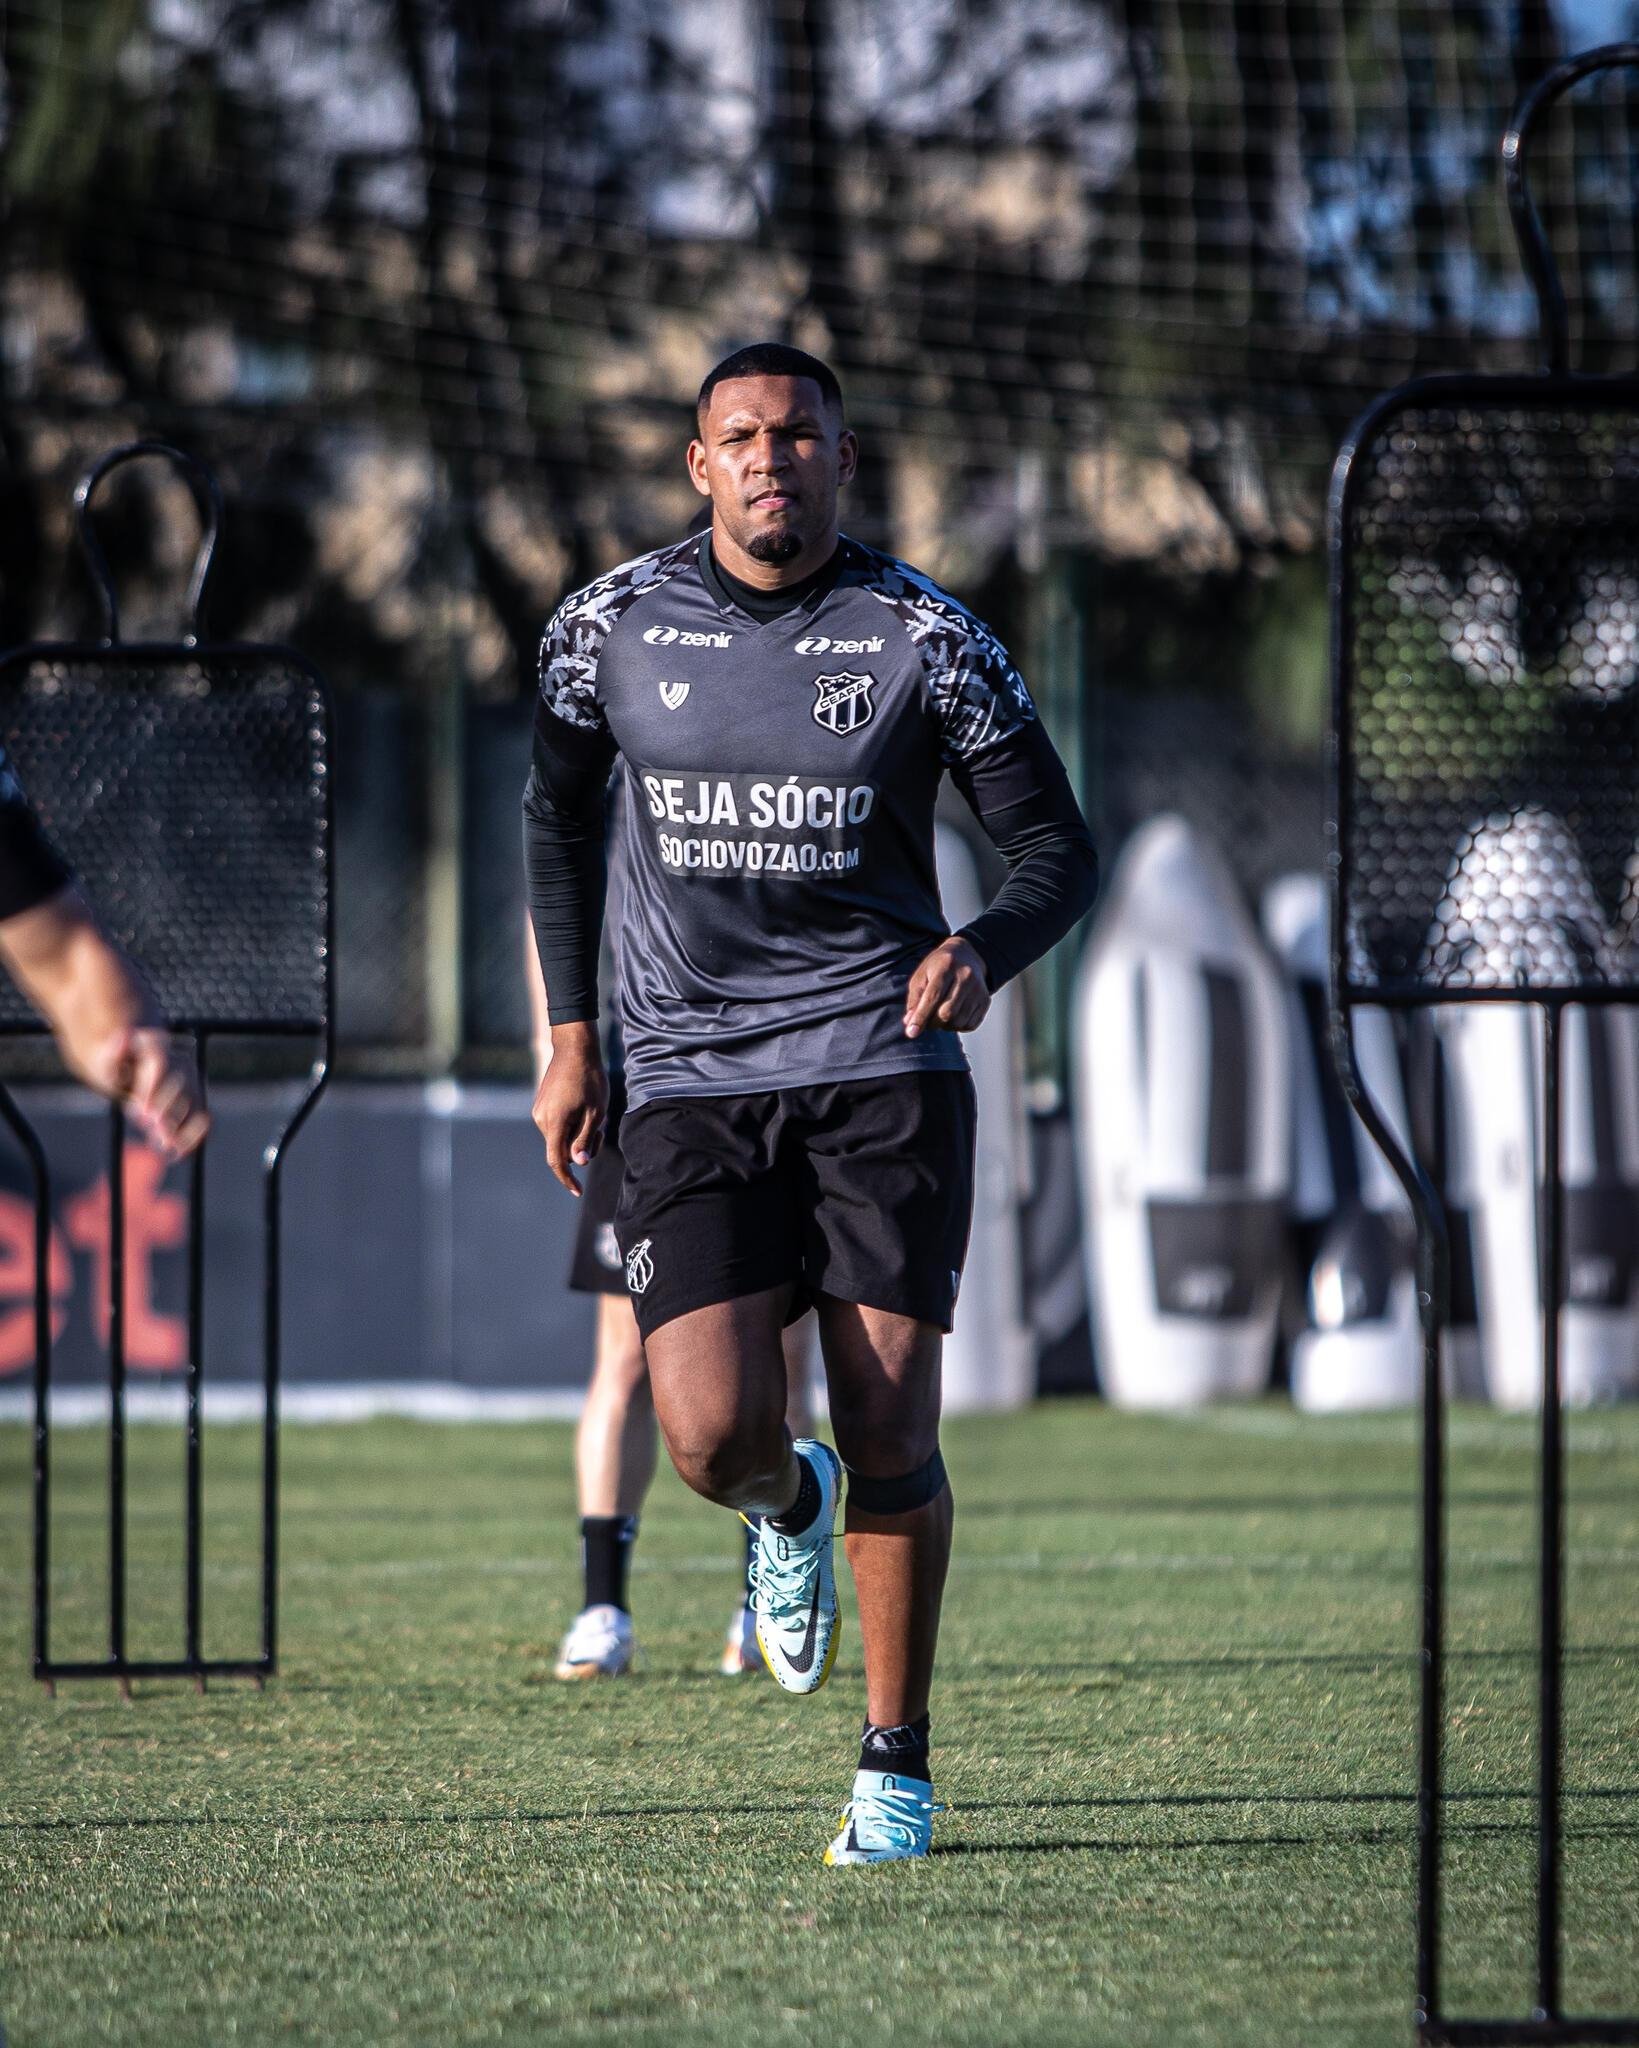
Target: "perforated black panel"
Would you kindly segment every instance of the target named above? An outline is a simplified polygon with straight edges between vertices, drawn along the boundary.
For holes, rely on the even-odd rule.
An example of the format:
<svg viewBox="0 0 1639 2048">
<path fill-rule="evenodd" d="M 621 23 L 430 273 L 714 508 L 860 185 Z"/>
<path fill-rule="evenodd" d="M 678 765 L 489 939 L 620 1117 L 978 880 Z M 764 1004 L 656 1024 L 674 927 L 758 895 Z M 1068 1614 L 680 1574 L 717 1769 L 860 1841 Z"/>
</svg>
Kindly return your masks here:
<svg viewBox="0 0 1639 2048">
<path fill-rule="evenodd" d="M 1380 996 L 1639 988 L 1639 383 L 1530 383 L 1412 388 L 1375 419 L 1354 454 L 1338 511 L 1343 573 L 1338 631 L 1339 827 L 1347 989 Z"/>
<path fill-rule="evenodd" d="M 35 647 L 0 661 L 0 721 L 25 787 L 50 837 L 81 875 L 106 926 L 141 964 L 171 1022 L 220 1029 L 321 1029 L 328 1011 L 329 832 L 328 827 L 329 720 L 324 688 L 302 663 L 278 649 L 235 647 L 202 650 Z M 0 976 L 0 1029 L 38 1028 L 38 1019 Z"/>
</svg>

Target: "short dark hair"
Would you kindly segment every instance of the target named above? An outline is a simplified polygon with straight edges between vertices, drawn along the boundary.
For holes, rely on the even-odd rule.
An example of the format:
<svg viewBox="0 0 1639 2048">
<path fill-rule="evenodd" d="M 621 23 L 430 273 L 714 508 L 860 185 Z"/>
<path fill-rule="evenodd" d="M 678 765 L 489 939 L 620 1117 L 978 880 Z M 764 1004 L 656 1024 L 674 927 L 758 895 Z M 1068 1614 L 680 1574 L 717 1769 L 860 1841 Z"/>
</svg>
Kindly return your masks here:
<svg viewBox="0 0 1639 2048">
<path fill-rule="evenodd" d="M 696 403 L 697 418 L 704 418 L 714 388 L 722 381 L 752 377 L 803 377 L 817 384 L 823 399 L 840 413 L 843 408 L 842 389 L 833 371 L 822 360 L 791 345 L 777 342 L 761 342 L 744 346 L 720 361 L 707 375 L 700 388 Z"/>
</svg>

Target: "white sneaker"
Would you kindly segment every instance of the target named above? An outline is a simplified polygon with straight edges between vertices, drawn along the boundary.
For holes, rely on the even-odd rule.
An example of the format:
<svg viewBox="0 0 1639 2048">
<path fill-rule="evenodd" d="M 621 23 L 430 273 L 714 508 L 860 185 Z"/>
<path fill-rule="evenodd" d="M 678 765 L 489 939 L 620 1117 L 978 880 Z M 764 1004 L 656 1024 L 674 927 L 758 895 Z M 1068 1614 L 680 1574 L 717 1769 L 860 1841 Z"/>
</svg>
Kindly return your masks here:
<svg viewBox="0 0 1639 2048">
<path fill-rule="evenodd" d="M 741 1605 L 736 1610 L 729 1625 L 719 1667 L 722 1675 L 735 1676 L 759 1670 L 764 1663 L 757 1643 L 755 1614 L 749 1605 Z"/>
<path fill-rule="evenodd" d="M 583 1610 L 575 1619 L 563 1639 L 554 1674 L 559 1680 L 586 1680 L 624 1675 L 632 1668 L 636 1648 L 631 1615 L 611 1604 L 599 1604 Z"/>
<path fill-rule="evenodd" d="M 812 1523 L 799 1535 L 785 1535 L 766 1518 L 759 1524 L 757 1545 L 751 1562 L 752 1598 L 758 1646 L 771 1673 L 786 1691 L 802 1694 L 818 1691 L 830 1674 L 839 1639 L 839 1613 L 832 1559 L 833 1530 L 843 1469 L 835 1453 L 818 1441 L 801 1438 L 794 1448 L 815 1472 L 820 1484 L 820 1506 Z"/>
<path fill-rule="evenodd" d="M 924 1780 L 863 1770 L 856 1774 L 853 1797 L 844 1812 L 841 1831 L 825 1852 L 825 1865 L 871 1864 L 925 1857 L 930 1852 L 932 1815 L 941 1809 L 932 1802 L 932 1785 Z"/>
</svg>

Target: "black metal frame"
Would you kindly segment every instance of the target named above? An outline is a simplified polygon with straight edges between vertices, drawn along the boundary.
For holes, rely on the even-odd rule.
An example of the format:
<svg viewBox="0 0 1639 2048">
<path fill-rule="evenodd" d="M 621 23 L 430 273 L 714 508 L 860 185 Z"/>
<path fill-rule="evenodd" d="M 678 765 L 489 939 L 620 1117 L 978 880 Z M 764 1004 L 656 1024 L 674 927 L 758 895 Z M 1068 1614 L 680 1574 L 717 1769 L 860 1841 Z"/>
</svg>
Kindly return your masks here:
<svg viewBox="0 0 1639 2048">
<path fill-rule="evenodd" d="M 1531 129 L 1544 108 L 1594 71 L 1639 64 L 1639 42 L 1598 48 L 1556 66 L 1522 97 L 1500 148 L 1508 201 L 1521 256 L 1537 296 L 1545 356 L 1544 373 L 1528 377 L 1435 376 L 1414 380 L 1377 400 L 1350 429 L 1335 460 L 1328 506 L 1332 647 L 1330 1023 L 1333 1055 L 1342 1086 L 1406 1192 L 1419 1231 L 1418 1297 L 1423 1350 L 1422 1423 L 1420 1701 L 1418 1780 L 1415 2026 L 1420 2041 L 1443 2044 L 1639 2043 L 1639 2017 L 1567 2017 L 1562 2011 L 1560 1961 L 1560 1824 L 1564 1469 L 1559 1347 L 1565 1217 L 1561 1148 L 1561 1023 L 1565 1006 L 1635 1001 L 1634 989 L 1605 985 L 1486 990 L 1354 985 L 1349 979 L 1344 897 L 1351 842 L 1350 703 L 1354 652 L 1345 628 L 1353 587 L 1347 527 L 1357 485 L 1356 455 L 1399 410 L 1443 404 L 1603 400 L 1639 406 L 1639 377 L 1591 378 L 1569 371 L 1566 299 L 1528 187 L 1526 158 Z M 1439 1343 L 1450 1300 L 1450 1244 L 1443 1204 L 1425 1168 L 1404 1149 L 1366 1088 L 1354 1047 L 1350 1011 L 1356 1002 L 1403 1008 L 1477 1001 L 1533 1002 L 1543 1013 L 1543 1167 L 1547 1199 L 1539 1252 L 1544 1319 L 1540 1464 L 1538 1598 L 1539 1637 L 1536 2009 L 1530 2017 L 1449 2019 L 1440 2008 L 1441 1785 L 1444 1636 L 1444 1404 Z"/>
<path fill-rule="evenodd" d="M 209 1045 L 214 1038 L 312 1036 L 319 1044 L 300 1100 L 262 1154 L 264 1251 L 260 1650 L 242 1658 L 205 1658 L 202 1649 L 202 1414 L 206 1139 L 191 1160 L 187 1283 L 189 1351 L 186 1385 L 184 1651 L 178 1659 L 134 1659 L 127 1652 L 125 1620 L 126 1372 L 123 1293 L 125 1116 L 117 1104 L 109 1111 L 109 1354 L 111 1411 L 109 1450 L 109 1655 L 97 1660 L 58 1660 L 50 1655 L 50 1406 L 52 1341 L 49 1260 L 52 1219 L 49 1167 L 39 1137 L 6 1086 L 0 1082 L 0 1116 L 25 1152 L 32 1178 L 35 1210 L 35 1363 L 33 1387 L 33 1674 L 52 1694 L 59 1679 L 112 1678 L 127 1699 L 133 1679 L 191 1677 L 203 1692 L 210 1677 L 249 1677 L 261 1687 L 277 1667 L 278 1411 L 281 1334 L 281 1187 L 285 1157 L 327 1084 L 333 1059 L 334 853 L 333 777 L 325 776 L 323 806 L 326 881 L 322 949 L 322 1019 L 317 1026 L 247 1017 L 233 1021 L 169 1018 L 170 1029 L 193 1043 L 202 1090 L 208 1083 Z M 312 664 L 285 646 L 202 640 L 200 618 L 221 521 L 221 499 L 213 478 L 188 455 L 162 442 L 145 441 L 114 449 L 85 474 L 74 495 L 76 534 L 103 610 L 105 636 L 96 643 L 42 643 L 18 652 L 31 660 L 96 657 L 103 666 L 148 665 L 172 655 L 196 663 L 261 656 L 305 677 L 324 704 L 327 733 L 333 726 L 327 685 Z M 117 466 L 148 455 L 162 457 L 181 469 L 194 493 L 204 529 L 186 593 L 183 636 L 176 643 L 122 643 L 116 592 L 88 513 L 97 486 Z M 0 1022 L 0 1038 L 33 1034 L 44 1027 Z"/>
</svg>

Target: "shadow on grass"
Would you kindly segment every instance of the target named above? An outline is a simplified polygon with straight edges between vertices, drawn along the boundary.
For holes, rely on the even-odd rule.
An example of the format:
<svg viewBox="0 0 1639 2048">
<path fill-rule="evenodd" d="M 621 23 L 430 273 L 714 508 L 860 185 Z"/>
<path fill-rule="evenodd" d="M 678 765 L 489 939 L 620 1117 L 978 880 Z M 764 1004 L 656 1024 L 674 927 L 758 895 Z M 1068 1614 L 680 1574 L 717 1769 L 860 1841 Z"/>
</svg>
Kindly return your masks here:
<svg viewBox="0 0 1639 2048">
<path fill-rule="evenodd" d="M 1080 1851 L 1118 1855 L 1172 1854 L 1206 1850 L 1223 1852 L 1398 1845 L 1411 1849 L 1416 1839 L 1410 1827 L 1320 1831 L 1309 1834 L 1257 1834 L 1162 1838 L 1068 1838 L 989 1843 L 937 1843 L 930 1852 L 935 1856 L 1048 1854 Z M 1499 1837 L 1534 1838 L 1534 1824 L 1525 1822 L 1471 1823 L 1446 1829 L 1447 1842 Z M 1564 1841 L 1639 1840 L 1639 1826 L 1612 1825 L 1593 1828 L 1567 1828 L 1561 1836 Z"/>
<path fill-rule="evenodd" d="M 964 1494 L 958 1494 L 958 1513 L 962 1520 L 1098 1514 L 1167 1515 L 1305 1514 L 1380 1508 L 1413 1513 L 1420 1498 L 1415 1487 L 1400 1489 L 1301 1491 L 1272 1493 L 1127 1496 L 1116 1494 L 1042 1500 L 1027 1496 L 971 1500 Z M 1532 1481 L 1523 1481 L 1518 1489 L 1495 1487 L 1446 1490 L 1452 1507 L 1533 1508 L 1536 1499 Z M 1573 1505 L 1632 1505 L 1632 1490 L 1613 1486 L 1575 1487 Z"/>
<path fill-rule="evenodd" d="M 1165 1854 L 1195 1851 L 1222 1851 L 1380 1845 L 1411 1842 L 1406 1830 L 1379 1828 L 1306 1835 L 1232 1835 L 1163 1839 L 1070 1838 L 991 1843 L 937 1843 L 930 1852 L 936 1857 L 1043 1854 L 1081 1852 L 1127 1855 Z"/>
<path fill-rule="evenodd" d="M 1365 1791 L 1261 1792 L 1216 1792 L 1161 1794 L 1098 1795 L 1031 1799 L 960 1801 L 960 1810 L 967 1813 L 986 1812 L 1114 1809 L 1387 1805 L 1412 1807 L 1417 1801 L 1413 1790 L 1369 1790 Z M 1518 1788 L 1478 1788 L 1444 1793 L 1442 1805 L 1535 1800 L 1535 1787 Z M 1639 1800 L 1639 1787 L 1565 1788 L 1564 1799 Z"/>
<path fill-rule="evenodd" d="M 1129 1659 L 1043 1662 L 1034 1660 L 1026 1662 L 964 1658 L 940 1679 L 942 1685 L 960 1685 L 967 1677 L 1028 1676 L 1079 1678 L 1141 1677 L 1149 1673 L 1301 1667 L 1367 1672 L 1387 1666 L 1413 1669 L 1419 1654 L 1409 1647 L 1376 1651 L 1304 1652 L 1274 1650 L 1187 1657 L 1136 1657 Z M 1536 1664 L 1538 1652 L 1535 1644 L 1468 1649 L 1448 1647 L 1445 1654 L 1447 1664 L 1483 1662 Z M 1568 1645 L 1563 1654 L 1568 1664 L 1639 1655 L 1639 1643 Z"/>
<path fill-rule="evenodd" d="M 553 1825 L 624 1821 L 769 1816 L 767 1802 L 729 1803 L 715 1802 L 541 1811 L 458 1811 L 340 1815 L 286 1811 L 278 1813 L 71 1817 L 0 1820 L 0 1833 L 223 1829 L 267 1826 L 316 1830 L 501 1825 Z M 952 1809 L 965 1815 L 1089 1810 L 1142 1811 L 1233 1807 L 1244 1808 L 1377 1805 L 1412 1808 L 1414 1792 L 1386 1790 L 1365 1792 L 1131 1794 L 1008 1800 L 958 1801 Z M 1445 1805 L 1533 1800 L 1535 1790 L 1484 1789 L 1446 1794 Z M 1639 1787 L 1566 1788 L 1565 1799 L 1639 1800 Z M 1465 1834 L 1534 1832 L 1532 1822 L 1475 1822 L 1451 1832 Z M 1225 1843 L 1290 1843 L 1348 1840 L 1348 1836 L 1324 1833 L 1306 1837 L 1246 1836 L 1224 1838 Z M 1583 1835 L 1639 1836 L 1639 1826 L 1616 1822 L 1592 1828 L 1566 1830 L 1567 1840 Z M 1135 1842 L 1082 1845 L 1134 1849 L 1169 1846 L 1165 1843 Z M 1384 1829 L 1383 1839 L 1401 1839 L 1401 1829 Z M 1172 1846 L 1210 1846 L 1205 1837 Z"/>
</svg>

